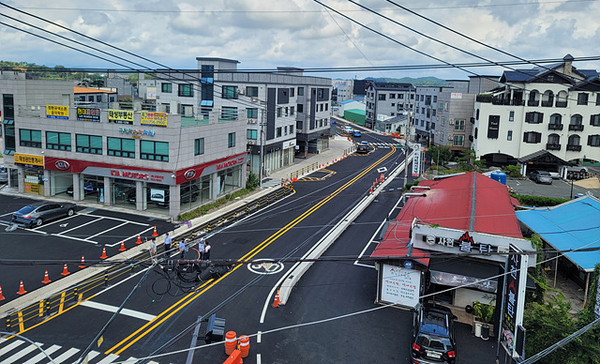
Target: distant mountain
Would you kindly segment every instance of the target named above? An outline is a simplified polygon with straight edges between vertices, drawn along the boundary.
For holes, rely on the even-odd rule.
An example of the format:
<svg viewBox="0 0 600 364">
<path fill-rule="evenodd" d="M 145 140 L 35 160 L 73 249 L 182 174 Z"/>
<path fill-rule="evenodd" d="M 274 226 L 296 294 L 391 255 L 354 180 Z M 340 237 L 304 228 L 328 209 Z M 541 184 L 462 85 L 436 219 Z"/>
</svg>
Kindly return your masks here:
<svg viewBox="0 0 600 364">
<path fill-rule="evenodd" d="M 369 77 L 365 80 L 372 80 L 376 82 L 380 82 L 403 83 L 410 83 L 416 86 L 426 86 L 433 85 L 438 86 L 445 85 L 447 81 L 434 77 L 426 77 L 414 78 L 410 77 L 396 78 L 373 78 Z"/>
</svg>

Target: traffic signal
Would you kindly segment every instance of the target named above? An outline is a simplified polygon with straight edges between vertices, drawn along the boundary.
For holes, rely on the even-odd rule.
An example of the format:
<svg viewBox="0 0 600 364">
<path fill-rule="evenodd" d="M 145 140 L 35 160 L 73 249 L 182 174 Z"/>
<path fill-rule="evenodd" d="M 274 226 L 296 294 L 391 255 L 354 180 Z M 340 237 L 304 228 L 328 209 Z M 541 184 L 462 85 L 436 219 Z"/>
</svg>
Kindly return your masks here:
<svg viewBox="0 0 600 364">
<path fill-rule="evenodd" d="M 222 318 L 217 318 L 216 314 L 212 314 L 209 318 L 204 340 L 208 344 L 214 341 L 219 342 L 224 340 L 225 328 L 225 324 L 226 320 Z"/>
</svg>

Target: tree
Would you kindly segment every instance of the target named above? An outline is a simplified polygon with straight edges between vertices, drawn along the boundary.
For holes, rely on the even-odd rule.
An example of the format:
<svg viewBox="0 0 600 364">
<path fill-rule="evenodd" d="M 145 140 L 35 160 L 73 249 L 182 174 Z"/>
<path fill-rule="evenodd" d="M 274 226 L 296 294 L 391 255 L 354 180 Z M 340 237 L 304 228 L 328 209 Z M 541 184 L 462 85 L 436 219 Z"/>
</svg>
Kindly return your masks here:
<svg viewBox="0 0 600 364">
<path fill-rule="evenodd" d="M 449 147 L 447 146 L 438 145 L 434 145 L 430 147 L 429 147 L 427 151 L 432 161 L 434 161 L 438 164 L 444 164 L 450 160 L 452 156 L 452 154 Z"/>
</svg>

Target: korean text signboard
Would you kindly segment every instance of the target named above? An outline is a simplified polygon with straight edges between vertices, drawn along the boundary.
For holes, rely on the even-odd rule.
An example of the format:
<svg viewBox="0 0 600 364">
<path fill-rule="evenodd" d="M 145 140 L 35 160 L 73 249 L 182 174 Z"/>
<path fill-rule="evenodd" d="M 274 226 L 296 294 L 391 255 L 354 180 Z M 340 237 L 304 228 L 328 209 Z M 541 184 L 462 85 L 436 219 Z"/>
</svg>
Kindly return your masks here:
<svg viewBox="0 0 600 364">
<path fill-rule="evenodd" d="M 18 153 L 14 153 L 14 162 L 17 164 L 23 164 L 40 166 L 44 166 L 44 156 L 31 155 Z"/>
<path fill-rule="evenodd" d="M 120 124 L 125 124 L 132 125 L 133 123 L 133 111 L 117 110 L 113 110 L 109 109 L 108 112 L 108 116 L 109 122 Z"/>
<path fill-rule="evenodd" d="M 100 122 L 100 109 L 94 108 L 88 108 L 78 107 L 77 110 L 77 120 L 83 121 Z"/>
<path fill-rule="evenodd" d="M 150 125 L 166 127 L 167 125 L 167 113 L 157 112 L 152 112 L 142 111 L 140 114 L 140 120 L 142 125 Z"/>
<path fill-rule="evenodd" d="M 421 282 L 421 272 L 417 270 L 408 269 L 396 266 L 384 264 L 383 267 L 382 274 L 380 298 L 382 301 L 405 306 L 415 308 L 419 302 L 419 297 Z"/>
<path fill-rule="evenodd" d="M 515 346 L 517 339 L 517 327 L 522 324 L 525 301 L 525 290 L 527 274 L 527 269 L 528 255 L 520 254 L 521 250 L 511 245 L 511 250 L 512 254 L 507 257 L 507 270 L 505 278 L 505 284 L 504 301 L 500 342 L 507 352 L 513 357 L 518 357 Z"/>
<path fill-rule="evenodd" d="M 67 106 L 55 105 L 46 105 L 46 118 L 63 119 L 68 120 L 69 118 L 69 107 Z"/>
<path fill-rule="evenodd" d="M 417 144 L 416 148 L 413 154 L 412 169 L 412 176 L 417 178 L 420 174 L 421 166 L 421 145 Z"/>
</svg>

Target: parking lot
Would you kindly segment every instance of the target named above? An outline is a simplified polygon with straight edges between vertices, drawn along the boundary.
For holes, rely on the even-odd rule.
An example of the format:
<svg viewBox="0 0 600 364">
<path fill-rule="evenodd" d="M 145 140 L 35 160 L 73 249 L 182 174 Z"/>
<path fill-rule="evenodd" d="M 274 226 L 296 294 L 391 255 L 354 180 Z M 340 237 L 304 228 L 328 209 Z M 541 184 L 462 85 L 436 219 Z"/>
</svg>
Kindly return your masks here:
<svg viewBox="0 0 600 364">
<path fill-rule="evenodd" d="M 12 213 L 35 201 L 25 198 L 0 195 L 0 286 L 5 299 L 0 304 L 6 303 L 18 296 L 19 283 L 22 279 L 26 291 L 30 292 L 43 285 L 44 273 L 47 269 L 50 280 L 54 281 L 63 277 L 61 274 L 66 263 L 70 273 L 78 271 L 82 256 L 87 264 L 97 262 L 102 254 L 102 249 L 106 248 L 107 256 L 118 254 L 122 241 L 127 249 L 134 246 L 139 234 L 142 241 L 150 240 L 155 225 L 160 236 L 176 226 L 166 221 L 140 215 L 128 214 L 93 208 L 84 208 L 78 207 L 75 215 L 48 222 L 39 227 L 29 228 L 22 226 L 17 228 L 10 222 Z"/>
<path fill-rule="evenodd" d="M 551 184 L 538 184 L 529 179 L 522 178 L 518 179 L 509 178 L 507 181 L 507 185 L 511 187 L 517 194 L 537 196 L 554 197 L 568 199 L 572 196 L 575 197 L 578 193 L 585 194 L 590 193 L 596 197 L 600 197 L 600 189 L 588 189 L 578 186 L 576 181 L 571 182 L 570 180 L 554 179 Z"/>
</svg>

